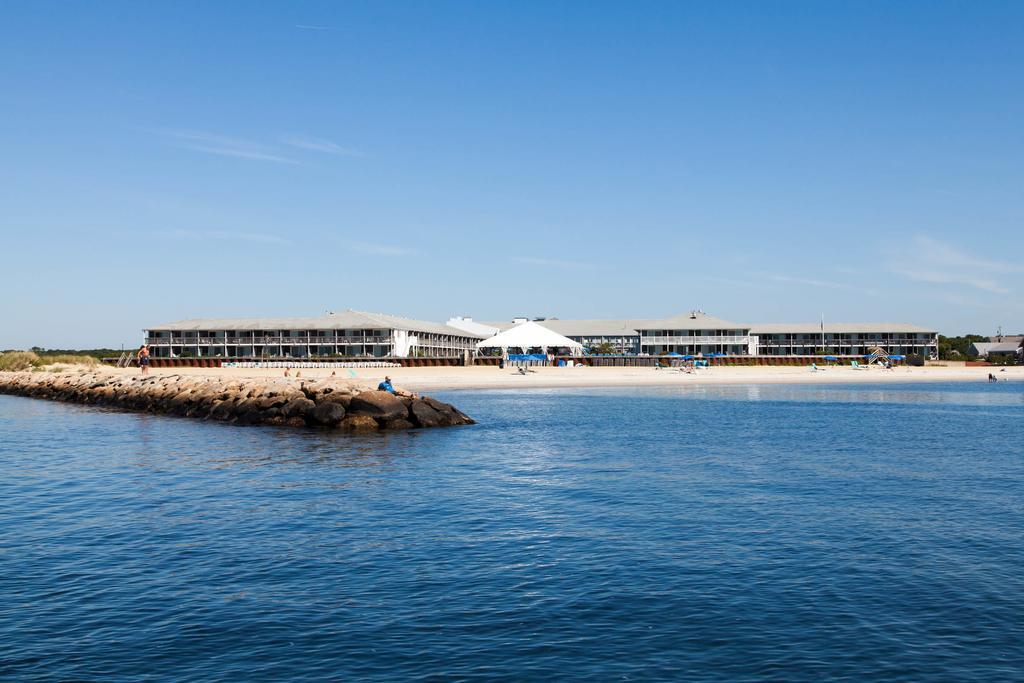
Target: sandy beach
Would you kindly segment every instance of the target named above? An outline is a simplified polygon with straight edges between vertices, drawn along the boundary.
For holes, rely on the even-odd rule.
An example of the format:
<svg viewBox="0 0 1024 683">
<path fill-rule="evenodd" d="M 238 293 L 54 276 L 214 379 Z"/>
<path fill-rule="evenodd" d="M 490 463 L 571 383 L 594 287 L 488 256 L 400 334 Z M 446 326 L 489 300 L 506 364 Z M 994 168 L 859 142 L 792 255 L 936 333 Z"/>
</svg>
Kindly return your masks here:
<svg viewBox="0 0 1024 683">
<path fill-rule="evenodd" d="M 903 367 L 891 370 L 874 367 L 867 370 L 855 370 L 847 366 L 831 367 L 815 372 L 805 367 L 716 367 L 701 369 L 692 374 L 671 370 L 630 367 L 573 368 L 537 367 L 524 376 L 510 368 L 502 369 L 492 366 L 396 368 L 339 368 L 334 371 L 338 380 L 355 380 L 375 384 L 388 374 L 396 386 L 419 392 L 440 390 L 617 387 L 630 387 L 698 384 L 875 384 L 921 382 L 985 382 L 991 371 L 1002 381 L 1024 381 L 1024 367 L 970 367 L 951 363 L 945 366 Z M 283 377 L 283 368 L 152 368 L 151 374 L 170 375 L 175 374 L 232 378 Z M 322 368 L 298 369 L 302 376 L 295 378 L 296 369 L 291 370 L 291 381 L 330 378 L 333 370 Z M 109 368 L 114 373 L 139 374 L 138 368 L 124 369 Z"/>
</svg>

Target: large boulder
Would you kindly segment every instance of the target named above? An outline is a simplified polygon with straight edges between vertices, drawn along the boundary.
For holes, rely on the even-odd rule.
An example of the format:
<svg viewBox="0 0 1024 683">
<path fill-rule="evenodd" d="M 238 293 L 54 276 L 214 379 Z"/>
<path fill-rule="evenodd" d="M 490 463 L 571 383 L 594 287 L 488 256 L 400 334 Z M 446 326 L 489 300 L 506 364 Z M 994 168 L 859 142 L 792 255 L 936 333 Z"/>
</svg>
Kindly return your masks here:
<svg viewBox="0 0 1024 683">
<path fill-rule="evenodd" d="M 209 417 L 215 420 L 226 421 L 234 417 L 235 402 L 230 400 L 218 400 L 209 412 Z"/>
<path fill-rule="evenodd" d="M 278 394 L 272 394 L 256 399 L 258 409 L 263 410 L 267 410 L 273 408 L 279 408 L 284 406 L 288 401 L 286 396 Z"/>
<path fill-rule="evenodd" d="M 444 426 L 449 425 L 449 418 L 447 414 L 437 410 L 427 403 L 425 400 L 418 399 L 413 401 L 410 407 L 410 415 L 418 426 L 426 428 Z"/>
<path fill-rule="evenodd" d="M 259 424 L 264 416 L 250 405 L 241 405 L 249 400 L 247 399 L 235 405 L 233 412 L 236 420 L 239 424 Z"/>
<path fill-rule="evenodd" d="M 292 399 L 282 407 L 282 414 L 287 419 L 296 418 L 305 418 L 316 406 L 315 402 L 303 397 L 298 397 Z"/>
<path fill-rule="evenodd" d="M 402 418 L 397 418 L 381 423 L 381 428 L 389 430 L 406 430 L 413 429 L 417 426 L 408 419 Z"/>
<path fill-rule="evenodd" d="M 407 414 L 405 405 L 399 398 L 388 392 L 376 390 L 363 392 L 355 396 L 351 401 L 348 407 L 348 412 L 364 414 L 383 421 L 388 421 L 400 418 L 404 418 Z"/>
<path fill-rule="evenodd" d="M 443 415 L 442 421 L 438 426 L 447 426 L 456 425 L 475 424 L 475 421 L 451 405 L 437 400 L 430 397 L 424 397 L 422 400 L 424 404 Z"/>
<path fill-rule="evenodd" d="M 348 415 L 338 424 L 338 428 L 348 432 L 372 432 L 378 430 L 378 422 L 368 415 L 359 414 L 361 415 Z"/>
<path fill-rule="evenodd" d="M 340 422 L 345 416 L 346 412 L 345 407 L 338 403 L 325 401 L 316 405 L 310 412 L 308 417 L 313 423 L 325 426 L 333 426 Z"/>
<path fill-rule="evenodd" d="M 338 404 L 342 406 L 346 409 L 350 406 L 353 396 L 352 394 L 342 391 L 336 391 L 326 394 L 321 394 L 317 400 L 318 402 L 329 402 Z"/>
<path fill-rule="evenodd" d="M 185 415 L 192 402 L 192 394 L 190 390 L 185 390 L 176 394 L 167 401 L 167 409 L 174 414 Z"/>
</svg>

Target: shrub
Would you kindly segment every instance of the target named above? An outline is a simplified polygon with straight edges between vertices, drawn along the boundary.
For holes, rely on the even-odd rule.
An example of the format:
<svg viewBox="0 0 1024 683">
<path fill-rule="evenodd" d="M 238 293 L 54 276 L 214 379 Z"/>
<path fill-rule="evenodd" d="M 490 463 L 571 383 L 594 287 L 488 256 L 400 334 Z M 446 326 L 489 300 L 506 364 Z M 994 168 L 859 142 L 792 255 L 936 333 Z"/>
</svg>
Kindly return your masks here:
<svg viewBox="0 0 1024 683">
<path fill-rule="evenodd" d="M 96 358 L 88 355 L 64 354 L 48 354 L 41 357 L 33 351 L 8 351 L 0 355 L 0 371 L 20 371 L 58 365 L 71 365 L 96 366 L 99 362 Z"/>
<path fill-rule="evenodd" d="M 30 351 L 10 351 L 0 355 L 0 371 L 18 371 L 27 370 L 41 365 L 41 361 L 38 355 Z"/>
</svg>

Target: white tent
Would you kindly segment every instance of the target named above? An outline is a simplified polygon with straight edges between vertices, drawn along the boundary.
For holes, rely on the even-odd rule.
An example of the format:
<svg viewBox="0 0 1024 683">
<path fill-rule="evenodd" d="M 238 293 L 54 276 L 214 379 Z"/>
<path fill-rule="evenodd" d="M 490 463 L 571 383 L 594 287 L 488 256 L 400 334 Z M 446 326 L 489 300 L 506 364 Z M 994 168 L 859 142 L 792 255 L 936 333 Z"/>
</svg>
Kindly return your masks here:
<svg viewBox="0 0 1024 683">
<path fill-rule="evenodd" d="M 581 344 L 557 333 L 533 321 L 528 321 L 519 324 L 507 330 L 476 344 L 477 349 L 486 348 L 500 348 L 505 352 L 510 348 L 520 348 L 525 350 L 539 346 L 545 354 L 548 349 L 567 348 L 573 353 L 582 353 L 583 348 Z"/>
</svg>

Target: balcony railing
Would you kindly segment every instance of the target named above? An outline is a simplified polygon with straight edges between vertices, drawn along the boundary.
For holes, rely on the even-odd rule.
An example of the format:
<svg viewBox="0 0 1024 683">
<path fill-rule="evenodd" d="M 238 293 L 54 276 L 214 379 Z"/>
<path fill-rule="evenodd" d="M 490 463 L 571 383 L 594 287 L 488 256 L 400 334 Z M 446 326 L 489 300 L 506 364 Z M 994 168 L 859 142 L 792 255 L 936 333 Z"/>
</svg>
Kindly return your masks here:
<svg viewBox="0 0 1024 683">
<path fill-rule="evenodd" d="M 239 344 L 243 345 L 262 344 L 290 344 L 299 345 L 312 344 L 316 345 L 327 344 L 391 344 L 391 338 L 387 336 L 381 337 L 362 337 L 358 336 L 342 337 L 312 337 L 306 338 L 298 337 L 258 336 L 254 338 L 248 337 L 202 337 L 148 338 L 147 343 L 151 345 L 210 345 Z"/>
<path fill-rule="evenodd" d="M 827 337 L 824 342 L 826 346 L 876 346 L 899 345 L 932 346 L 938 343 L 933 339 L 916 339 L 904 338 L 882 339 L 861 339 L 857 340 L 843 339 L 835 339 Z M 820 346 L 822 342 L 820 336 L 815 338 L 776 339 L 761 337 L 758 342 L 758 346 Z"/>
<path fill-rule="evenodd" d="M 708 344 L 749 344 L 750 338 L 746 336 L 719 336 L 644 336 L 640 338 L 641 345 L 685 345 Z"/>
</svg>

